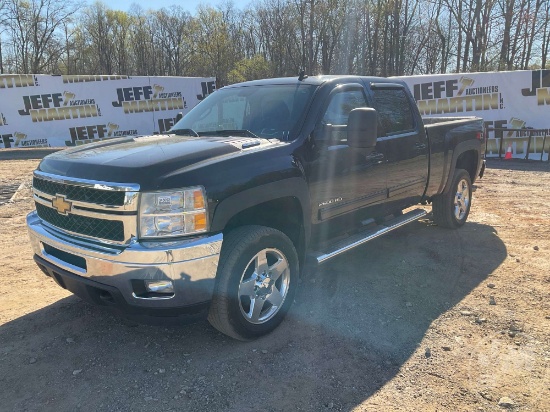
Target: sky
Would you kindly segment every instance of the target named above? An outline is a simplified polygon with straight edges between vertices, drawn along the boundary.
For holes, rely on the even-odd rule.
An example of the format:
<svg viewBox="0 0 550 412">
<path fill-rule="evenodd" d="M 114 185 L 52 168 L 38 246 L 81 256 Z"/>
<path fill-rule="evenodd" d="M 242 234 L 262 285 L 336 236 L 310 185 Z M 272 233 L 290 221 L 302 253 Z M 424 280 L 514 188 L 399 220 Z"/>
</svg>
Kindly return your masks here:
<svg viewBox="0 0 550 412">
<path fill-rule="evenodd" d="M 135 3 L 139 5 L 144 9 L 159 9 L 163 7 L 168 7 L 172 5 L 178 5 L 189 11 L 191 14 L 195 14 L 197 6 L 201 4 L 213 6 L 220 4 L 222 0 L 151 0 L 147 1 L 139 0 L 102 0 L 109 8 L 117 10 L 128 11 L 130 8 L 131 4 Z M 252 1 L 250 0 L 232 0 L 232 1 L 236 8 L 242 9 Z M 89 0 L 87 1 L 90 5 L 95 1 Z"/>
</svg>

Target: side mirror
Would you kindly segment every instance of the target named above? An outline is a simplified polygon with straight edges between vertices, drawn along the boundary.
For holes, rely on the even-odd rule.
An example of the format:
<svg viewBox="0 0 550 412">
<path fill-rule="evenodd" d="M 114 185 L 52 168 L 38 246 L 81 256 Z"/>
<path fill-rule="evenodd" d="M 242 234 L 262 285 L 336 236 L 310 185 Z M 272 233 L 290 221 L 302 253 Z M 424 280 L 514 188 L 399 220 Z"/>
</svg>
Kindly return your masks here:
<svg viewBox="0 0 550 412">
<path fill-rule="evenodd" d="M 357 108 L 352 110 L 349 115 L 347 129 L 347 139 L 349 147 L 361 148 L 365 148 L 374 150 L 377 142 L 378 129 L 378 116 L 376 110 L 372 108 L 362 107 L 364 108 Z"/>
</svg>

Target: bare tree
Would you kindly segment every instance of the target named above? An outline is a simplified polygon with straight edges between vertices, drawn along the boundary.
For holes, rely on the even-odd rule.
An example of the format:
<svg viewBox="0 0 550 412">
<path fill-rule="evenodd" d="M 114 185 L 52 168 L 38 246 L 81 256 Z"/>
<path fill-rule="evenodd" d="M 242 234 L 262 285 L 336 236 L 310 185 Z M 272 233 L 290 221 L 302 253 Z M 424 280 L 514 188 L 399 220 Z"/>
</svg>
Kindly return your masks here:
<svg viewBox="0 0 550 412">
<path fill-rule="evenodd" d="M 6 13 L 5 6 L 5 2 L 4 0 L 0 0 L 0 74 L 4 74 L 3 57 L 2 49 L 3 41 L 2 35 L 6 29 L 7 14 Z"/>
<path fill-rule="evenodd" d="M 550 22 L 550 2 L 545 2 L 543 8 L 544 6 L 544 13 L 541 25 L 542 25 L 542 29 L 541 52 L 541 67 L 546 68 L 548 54 L 549 50 L 550 42 L 550 30 L 549 26 Z"/>
<path fill-rule="evenodd" d="M 94 59 L 90 62 L 92 65 L 91 69 L 103 74 L 113 74 L 114 46 L 113 38 L 114 22 L 111 16 L 110 11 L 104 3 L 97 2 L 84 10 L 82 22 L 83 34 L 86 38 L 86 41 L 93 52 Z"/>
<path fill-rule="evenodd" d="M 194 40 L 197 49 L 194 54 L 195 67 L 209 72 L 216 77 L 221 84 L 227 84 L 227 76 L 233 65 L 238 58 L 233 52 L 228 23 L 227 18 L 221 11 L 208 7 L 199 7 L 196 19 L 196 23 L 194 35 Z"/>
<path fill-rule="evenodd" d="M 18 0 L 7 0 L 6 8 L 9 13 L 8 22 L 13 49 L 18 61 L 18 65 L 23 73 L 40 73 L 46 70 L 53 70 L 56 66 L 57 60 L 63 53 L 63 43 L 59 35 L 64 23 L 79 10 L 79 4 L 69 0 L 32 0 L 28 1 Z"/>
<path fill-rule="evenodd" d="M 156 38 L 158 42 L 159 52 L 163 55 L 162 62 L 163 67 L 161 71 L 162 75 L 181 76 L 188 70 L 193 50 L 193 46 L 191 42 L 191 15 L 179 6 L 173 6 L 168 9 L 162 9 L 154 13 L 154 20 L 156 28 L 158 31 Z"/>
</svg>

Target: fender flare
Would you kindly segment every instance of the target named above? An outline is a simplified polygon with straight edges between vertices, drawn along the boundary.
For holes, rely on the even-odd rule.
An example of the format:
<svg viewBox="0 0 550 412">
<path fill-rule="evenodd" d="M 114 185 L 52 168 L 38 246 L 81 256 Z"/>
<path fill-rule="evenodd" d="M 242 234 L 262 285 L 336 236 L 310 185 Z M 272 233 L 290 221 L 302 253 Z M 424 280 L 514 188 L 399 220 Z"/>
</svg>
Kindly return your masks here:
<svg viewBox="0 0 550 412">
<path fill-rule="evenodd" d="M 458 159 L 460 155 L 468 151 L 474 150 L 473 151 L 477 152 L 478 162 L 476 170 L 476 177 L 479 172 L 481 165 L 481 143 L 477 140 L 469 140 L 458 143 L 454 149 L 452 154 L 452 158 L 448 172 L 445 185 L 439 193 L 445 193 L 449 190 L 454 174 L 456 168 L 456 164 Z"/>
<path fill-rule="evenodd" d="M 302 220 L 304 227 L 305 244 L 306 248 L 309 243 L 311 227 L 309 189 L 307 183 L 303 177 L 294 177 L 268 183 L 239 192 L 222 200 L 215 209 L 213 214 L 211 228 L 212 232 L 222 232 L 230 219 L 242 211 L 257 205 L 267 202 L 287 197 L 293 197 L 297 199 L 302 209 Z"/>
</svg>

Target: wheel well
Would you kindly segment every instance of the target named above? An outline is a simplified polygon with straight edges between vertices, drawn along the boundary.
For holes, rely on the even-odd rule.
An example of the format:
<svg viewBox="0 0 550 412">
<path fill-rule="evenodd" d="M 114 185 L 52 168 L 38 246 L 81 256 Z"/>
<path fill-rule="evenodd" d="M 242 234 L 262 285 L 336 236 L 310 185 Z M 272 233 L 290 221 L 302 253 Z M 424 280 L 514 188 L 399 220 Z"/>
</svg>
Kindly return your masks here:
<svg viewBox="0 0 550 412">
<path fill-rule="evenodd" d="M 235 228 L 246 225 L 259 225 L 274 228 L 286 234 L 293 243 L 296 249 L 301 262 L 304 254 L 305 247 L 305 243 L 303 219 L 303 212 L 300 204 L 297 198 L 293 197 L 286 197 L 262 203 L 244 210 L 235 215 L 229 220 L 224 229 L 224 234 Z"/>
<path fill-rule="evenodd" d="M 470 176 L 471 181 L 473 182 L 475 181 L 478 163 L 478 156 L 477 151 L 471 150 L 460 154 L 457 160 L 456 165 L 456 169 L 463 169 L 467 171 Z"/>
</svg>

